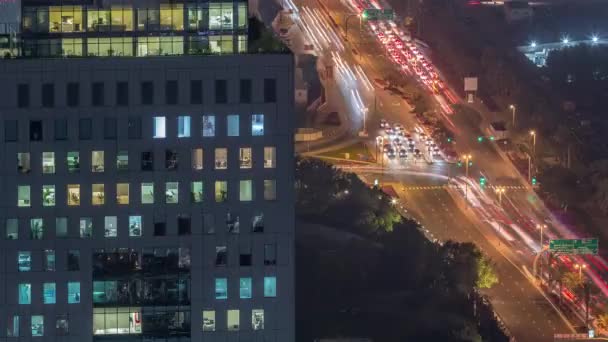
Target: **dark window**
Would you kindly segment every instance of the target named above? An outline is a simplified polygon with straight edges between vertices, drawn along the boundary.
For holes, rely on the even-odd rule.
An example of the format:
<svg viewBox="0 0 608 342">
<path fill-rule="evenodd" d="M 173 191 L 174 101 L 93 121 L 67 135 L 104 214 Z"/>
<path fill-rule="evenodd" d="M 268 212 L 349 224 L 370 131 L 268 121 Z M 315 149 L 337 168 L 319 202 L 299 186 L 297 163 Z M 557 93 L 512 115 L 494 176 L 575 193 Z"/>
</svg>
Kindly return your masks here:
<svg viewBox="0 0 608 342">
<path fill-rule="evenodd" d="M 88 118 L 84 118 L 86 119 L 79 119 L 79 139 L 82 140 L 88 140 L 92 139 L 92 119 Z"/>
<path fill-rule="evenodd" d="M 176 150 L 171 150 L 167 149 L 165 155 L 165 165 L 167 170 L 177 170 L 178 166 L 178 155 Z"/>
<path fill-rule="evenodd" d="M 266 78 L 268 79 L 264 79 L 264 102 L 267 103 L 272 103 L 276 102 L 276 80 L 274 79 L 270 79 Z"/>
<path fill-rule="evenodd" d="M 57 140 L 67 140 L 68 136 L 67 127 L 67 119 L 55 119 L 54 124 L 54 139 Z"/>
<path fill-rule="evenodd" d="M 240 82 L 240 102 L 243 103 L 251 103 L 252 95 L 252 80 L 250 79 L 241 79 Z"/>
<path fill-rule="evenodd" d="M 116 104 L 119 106 L 127 106 L 129 103 L 129 92 L 128 83 L 126 82 L 117 82 L 116 91 Z"/>
<path fill-rule="evenodd" d="M 265 244 L 264 247 L 264 264 L 267 265 L 276 265 L 276 245 L 274 244 Z"/>
<path fill-rule="evenodd" d="M 115 118 L 104 118 L 104 138 L 107 140 L 115 140 L 117 137 L 117 119 Z"/>
<path fill-rule="evenodd" d="M 153 171 L 154 167 L 154 163 L 153 152 L 142 152 L 141 157 L 141 167 L 142 171 Z"/>
<path fill-rule="evenodd" d="M 158 220 L 154 222 L 154 236 L 165 236 L 166 234 L 166 223 L 163 221 Z"/>
<path fill-rule="evenodd" d="M 215 80 L 215 103 L 222 104 L 227 103 L 227 81 L 225 80 Z"/>
<path fill-rule="evenodd" d="M 70 250 L 68 251 L 67 260 L 67 270 L 70 271 L 79 271 L 80 269 L 79 265 L 80 263 L 80 254 L 78 250 Z"/>
<path fill-rule="evenodd" d="M 178 226 L 178 235 L 190 235 L 191 233 L 191 220 L 189 216 L 183 215 L 179 215 L 178 218 L 177 222 Z"/>
<path fill-rule="evenodd" d="M 241 246 L 239 261 L 240 262 L 240 266 L 251 266 L 252 264 L 252 255 L 250 246 L 245 247 Z"/>
<path fill-rule="evenodd" d="M 142 135 L 142 122 L 141 117 L 129 117 L 128 120 L 128 138 L 134 140 L 141 139 Z"/>
<path fill-rule="evenodd" d="M 17 88 L 17 103 L 19 108 L 29 107 L 29 102 L 30 96 L 29 85 L 27 84 L 19 84 Z"/>
<path fill-rule="evenodd" d="M 42 121 L 38 120 L 34 120 L 36 121 L 30 121 L 29 128 L 30 141 L 42 141 L 43 139 L 43 130 Z"/>
<path fill-rule="evenodd" d="M 103 106 L 105 101 L 104 84 L 103 82 L 93 82 L 92 85 L 91 89 L 92 93 L 91 95 L 92 101 L 92 105 L 95 106 Z"/>
<path fill-rule="evenodd" d="M 165 90 L 166 104 L 171 105 L 176 105 L 178 101 L 178 82 L 174 80 L 169 80 L 171 81 L 166 81 Z"/>
<path fill-rule="evenodd" d="M 5 141 L 8 142 L 13 142 L 18 141 L 18 121 L 16 120 L 5 120 L 4 123 L 4 127 Z"/>
<path fill-rule="evenodd" d="M 149 105 L 153 104 L 154 93 L 154 89 L 153 84 L 151 81 L 146 81 L 141 83 L 141 103 L 145 105 Z"/>
<path fill-rule="evenodd" d="M 227 247 L 225 246 L 216 246 L 216 252 L 215 265 L 218 266 L 226 266 L 228 257 L 227 254 Z"/>
<path fill-rule="evenodd" d="M 69 107 L 75 107 L 79 106 L 80 100 L 79 88 L 79 84 L 74 82 L 72 82 L 67 84 L 66 91 L 66 102 Z"/>
<path fill-rule="evenodd" d="M 54 107 L 54 85 L 50 83 L 46 83 L 42 85 L 42 106 L 47 108 Z"/>
<path fill-rule="evenodd" d="M 190 83 L 190 103 L 193 104 L 201 104 L 203 103 L 202 82 L 201 80 L 191 80 Z"/>
</svg>

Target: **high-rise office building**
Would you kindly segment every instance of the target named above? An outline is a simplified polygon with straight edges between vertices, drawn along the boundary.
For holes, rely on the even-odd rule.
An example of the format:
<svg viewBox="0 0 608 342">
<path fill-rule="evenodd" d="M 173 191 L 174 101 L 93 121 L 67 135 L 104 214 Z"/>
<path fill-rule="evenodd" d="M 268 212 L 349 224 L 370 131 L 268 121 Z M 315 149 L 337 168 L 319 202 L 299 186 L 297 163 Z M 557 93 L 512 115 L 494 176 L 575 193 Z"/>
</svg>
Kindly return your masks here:
<svg viewBox="0 0 608 342">
<path fill-rule="evenodd" d="M 18 55 L 0 61 L 0 211 L 0 341 L 259 341 L 294 342 L 293 62 L 291 55 L 280 53 L 247 53 L 247 2 L 240 1 L 181 3 L 94 1 L 50 5 L 46 2 L 23 0 Z"/>
</svg>

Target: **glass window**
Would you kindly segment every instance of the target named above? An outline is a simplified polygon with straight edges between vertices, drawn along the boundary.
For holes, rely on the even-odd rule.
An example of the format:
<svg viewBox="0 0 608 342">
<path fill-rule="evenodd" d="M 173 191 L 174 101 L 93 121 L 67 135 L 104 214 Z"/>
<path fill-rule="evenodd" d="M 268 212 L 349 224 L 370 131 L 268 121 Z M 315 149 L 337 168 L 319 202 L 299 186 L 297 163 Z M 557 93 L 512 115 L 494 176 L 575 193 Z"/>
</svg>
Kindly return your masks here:
<svg viewBox="0 0 608 342">
<path fill-rule="evenodd" d="M 43 238 L 44 230 L 43 219 L 41 218 L 33 218 L 31 219 L 30 220 L 30 238 L 33 240 L 40 240 Z"/>
<path fill-rule="evenodd" d="M 30 172 L 31 170 L 31 166 L 30 153 L 17 153 L 17 160 L 18 172 L 21 173 L 25 174 Z"/>
<path fill-rule="evenodd" d="M 32 264 L 31 256 L 31 252 L 27 251 L 18 251 L 17 254 L 18 271 L 21 272 L 27 272 L 31 271 L 31 262 Z"/>
<path fill-rule="evenodd" d="M 251 103 L 252 99 L 252 80 L 250 79 L 241 79 L 240 82 L 240 103 Z"/>
<path fill-rule="evenodd" d="M 228 158 L 228 152 L 227 148 L 216 148 L 215 151 L 215 169 L 225 169 L 227 168 Z"/>
<path fill-rule="evenodd" d="M 238 5 L 238 28 L 241 29 L 246 29 L 248 24 L 247 3 L 243 3 L 239 2 Z"/>
<path fill-rule="evenodd" d="M 128 169 L 128 159 L 129 161 L 128 155 L 128 151 L 124 150 L 122 150 L 117 153 L 117 161 L 116 159 L 117 164 L 116 166 L 118 171 L 127 171 Z"/>
<path fill-rule="evenodd" d="M 154 219 L 154 233 L 153 231 L 154 236 L 165 236 L 166 234 L 166 226 L 165 217 L 161 217 L 161 215 L 155 214 Z"/>
<path fill-rule="evenodd" d="M 31 318 L 31 334 L 33 337 L 37 337 L 44 336 L 44 316 L 40 315 L 33 315 Z"/>
<path fill-rule="evenodd" d="M 238 310 L 227 310 L 227 325 L 228 331 L 238 331 L 240 327 L 240 311 Z"/>
<path fill-rule="evenodd" d="M 228 295 L 227 290 L 227 278 L 216 278 L 215 281 L 215 298 L 218 299 L 227 299 Z"/>
<path fill-rule="evenodd" d="M 264 115 L 262 114 L 254 114 L 252 116 L 251 131 L 253 136 L 263 136 L 264 134 Z"/>
<path fill-rule="evenodd" d="M 42 200 L 43 206 L 54 206 L 56 201 L 55 190 L 55 186 L 53 185 L 43 185 L 42 188 Z"/>
<path fill-rule="evenodd" d="M 29 207 L 31 206 L 30 193 L 30 186 L 28 185 L 20 185 L 17 190 L 18 196 L 18 207 Z"/>
<path fill-rule="evenodd" d="M 142 204 L 153 204 L 154 202 L 154 183 L 142 183 L 141 186 L 141 200 Z"/>
<path fill-rule="evenodd" d="M 14 240 L 18 239 L 18 219 L 12 218 L 8 218 L 10 219 L 6 219 L 6 239 L 10 240 Z"/>
<path fill-rule="evenodd" d="M 227 248 L 226 246 L 216 246 L 216 251 L 215 266 L 226 266 L 228 261 Z"/>
<path fill-rule="evenodd" d="M 160 4 L 160 30 L 179 31 L 184 30 L 183 21 L 183 4 Z"/>
<path fill-rule="evenodd" d="M 9 317 L 7 325 L 7 337 L 19 337 L 20 333 L 20 316 L 16 315 L 9 316 Z"/>
<path fill-rule="evenodd" d="M 153 138 L 165 138 L 166 136 L 166 118 L 164 117 L 154 117 L 154 133 Z"/>
<path fill-rule="evenodd" d="M 252 191 L 253 191 L 252 186 L 252 180 L 240 180 L 239 185 L 239 200 L 242 201 L 251 201 L 253 196 Z"/>
<path fill-rule="evenodd" d="M 271 79 L 268 78 L 264 79 L 264 102 L 267 103 L 272 103 L 276 102 L 276 79 Z"/>
<path fill-rule="evenodd" d="M 240 287 L 240 298 L 243 299 L 248 299 L 252 297 L 252 278 L 248 277 L 244 277 L 246 278 L 240 278 L 240 283 L 239 281 Z"/>
<path fill-rule="evenodd" d="M 191 183 L 191 199 L 193 203 L 201 203 L 203 200 L 203 182 L 201 181 L 195 181 Z"/>
<path fill-rule="evenodd" d="M 17 87 L 17 102 L 18 108 L 25 108 L 29 106 L 30 98 L 30 93 L 29 84 L 18 84 Z"/>
<path fill-rule="evenodd" d="M 116 140 L 118 132 L 118 123 L 117 118 L 111 117 L 107 117 L 105 118 L 104 119 L 104 139 L 109 140 Z"/>
<path fill-rule="evenodd" d="M 153 55 L 158 54 L 159 46 L 158 37 L 151 37 L 147 41 L 146 38 L 138 38 L 138 56 L 145 56 L 149 54 Z M 154 85 L 152 81 L 142 81 L 141 84 L 141 101 L 143 105 L 152 105 L 154 101 Z M 149 50 L 156 50 L 156 52 L 149 53 L 148 49 Z M 163 128 L 164 126 L 164 116 L 163 119 Z"/>
<path fill-rule="evenodd" d="M 18 135 L 19 137 L 18 130 L 18 121 L 16 120 L 4 120 L 4 130 L 5 142 L 14 142 L 18 141 Z"/>
<path fill-rule="evenodd" d="M 67 315 L 58 315 L 56 321 L 56 334 L 59 336 L 65 336 L 69 334 L 69 326 L 68 319 Z"/>
<path fill-rule="evenodd" d="M 55 140 L 67 140 L 68 136 L 67 119 L 55 119 L 54 122 L 54 136 Z"/>
<path fill-rule="evenodd" d="M 179 235 L 191 235 L 191 219 L 189 215 L 180 214 L 177 218 L 178 234 Z"/>
<path fill-rule="evenodd" d="M 267 200 L 276 200 L 276 180 L 264 180 L 264 199 Z"/>
<path fill-rule="evenodd" d="M 80 223 L 79 227 L 80 235 L 81 238 L 90 238 L 92 235 L 93 226 L 92 219 L 89 217 L 83 217 L 85 218 L 80 218 Z"/>
<path fill-rule="evenodd" d="M 213 115 L 204 115 L 202 118 L 202 136 L 205 137 L 214 137 L 215 135 L 215 116 Z"/>
<path fill-rule="evenodd" d="M 165 165 L 167 170 L 177 170 L 178 166 L 178 154 L 176 150 L 167 149 L 165 152 Z"/>
<path fill-rule="evenodd" d="M 68 282 L 68 303 L 71 304 L 80 303 L 80 282 Z"/>
<path fill-rule="evenodd" d="M 237 48 L 237 52 L 240 53 L 247 53 L 248 51 L 248 36 L 246 35 L 238 35 Z"/>
<path fill-rule="evenodd" d="M 204 213 L 203 216 L 203 223 L 204 231 L 208 234 L 213 234 L 215 231 L 215 218 L 213 214 L 208 213 Z"/>
<path fill-rule="evenodd" d="M 274 147 L 264 147 L 264 168 L 275 168 L 276 166 L 276 148 Z"/>
<path fill-rule="evenodd" d="M 54 84 L 50 83 L 44 83 L 41 90 L 42 94 L 42 106 L 47 108 L 51 108 L 54 107 Z"/>
<path fill-rule="evenodd" d="M 167 80 L 165 83 L 165 103 L 169 105 L 176 105 L 178 102 L 178 88 L 179 90 L 178 82 L 175 80 Z"/>
<path fill-rule="evenodd" d="M 117 217 L 115 216 L 105 216 L 104 221 L 104 237 L 109 238 L 113 237 L 117 237 Z"/>
<path fill-rule="evenodd" d="M 92 162 L 92 172 L 104 172 L 104 151 L 92 151 L 91 164 Z"/>
<path fill-rule="evenodd" d="M 240 229 L 240 223 L 239 216 L 230 212 L 227 212 L 226 217 L 226 221 L 227 231 L 230 233 L 239 233 Z"/>
<path fill-rule="evenodd" d="M 46 304 L 55 304 L 56 302 L 56 284 L 54 283 L 44 283 L 43 286 L 43 303 Z"/>
<path fill-rule="evenodd" d="M 227 136 L 239 136 L 239 115 L 228 115 L 227 118 Z"/>
<path fill-rule="evenodd" d="M 227 181 L 215 181 L 215 201 L 219 203 L 227 200 L 228 192 L 227 186 L 228 187 Z"/>
<path fill-rule="evenodd" d="M 178 182 L 167 182 L 166 185 L 166 203 L 171 204 L 173 204 L 178 203 L 179 197 Z"/>
<path fill-rule="evenodd" d="M 264 217 L 263 213 L 255 214 L 252 218 L 252 232 L 256 233 L 260 233 L 264 232 Z"/>
<path fill-rule="evenodd" d="M 240 168 L 243 169 L 248 169 L 252 167 L 252 150 L 249 146 L 245 148 L 240 148 L 239 151 L 239 158 Z"/>
<path fill-rule="evenodd" d="M 153 152 L 142 152 L 141 155 L 141 170 L 144 171 L 153 171 L 154 167 L 154 156 Z"/>
<path fill-rule="evenodd" d="M 191 80 L 190 83 L 190 103 L 193 104 L 202 104 L 203 102 L 203 96 L 202 81 L 200 80 Z"/>
<path fill-rule="evenodd" d="M 191 117 L 189 116 L 179 116 L 178 119 L 178 138 L 186 137 L 190 137 L 191 121 Z"/>
<path fill-rule="evenodd" d="M 276 245 L 274 244 L 265 244 L 264 247 L 264 265 L 276 265 Z"/>
<path fill-rule="evenodd" d="M 105 90 L 104 83 L 102 82 L 93 82 L 91 85 L 91 91 L 92 105 L 95 106 L 103 106 L 104 104 L 105 96 Z"/>
<path fill-rule="evenodd" d="M 276 277 L 264 277 L 264 297 L 276 297 Z"/>
<path fill-rule="evenodd" d="M 94 308 L 93 315 L 93 335 L 109 335 L 142 334 L 142 315 L 140 307 L 127 307 L 118 309 L 115 307 L 102 308 Z M 150 328 L 157 329 L 163 329 L 162 331 L 166 333 L 168 324 L 175 324 L 175 326 L 181 326 L 185 324 L 190 324 L 184 322 L 183 318 L 179 319 L 178 315 L 184 312 L 175 312 L 170 314 L 157 311 L 155 315 L 152 311 L 150 316 L 150 320 L 159 325 L 151 325 Z M 118 339 L 121 340 L 131 340 L 128 338 Z M 167 323 L 170 318 L 172 323 Z M 164 324 L 164 329 L 162 327 L 160 324 Z"/>
<path fill-rule="evenodd" d="M 217 79 L 219 80 L 215 80 L 215 88 L 214 86 L 215 94 L 215 104 L 223 104 L 227 103 L 227 81 L 222 79 Z M 227 52 L 222 50 L 223 46 L 221 46 L 221 41 L 219 37 L 215 36 L 215 41 L 213 35 L 211 42 L 210 40 L 212 52 Z M 230 46 L 233 44 L 230 42 Z"/>
<path fill-rule="evenodd" d="M 195 148 L 197 149 L 192 149 L 192 155 L 191 153 L 192 161 L 192 169 L 195 170 L 202 170 L 203 168 L 203 149 L 201 148 Z"/>
<path fill-rule="evenodd" d="M 116 83 L 116 105 L 121 106 L 128 106 L 129 102 L 129 83 L 125 81 L 120 81 Z M 131 129 L 130 120 L 129 121 L 129 133 L 131 133 Z M 129 138 L 131 138 L 132 134 L 129 134 Z"/>
<path fill-rule="evenodd" d="M 84 119 L 79 119 L 79 139 L 82 140 L 89 140 L 91 139 L 93 134 L 92 127 L 92 119 L 88 118 L 82 118 Z"/>
<path fill-rule="evenodd" d="M 56 260 L 55 256 L 55 252 L 56 251 L 47 249 L 48 250 L 44 250 L 44 271 L 55 271 L 55 260 Z"/>
<path fill-rule="evenodd" d="M 203 317 L 203 331 L 215 331 L 215 311 L 213 310 L 204 310 L 202 315 Z"/>
<path fill-rule="evenodd" d="M 142 217 L 140 216 L 129 216 L 129 236 L 132 237 L 137 237 L 142 236 Z"/>
<path fill-rule="evenodd" d="M 68 206 L 76 206 L 80 205 L 80 185 L 76 184 L 68 184 L 67 187 L 67 200 Z"/>
<path fill-rule="evenodd" d="M 105 187 L 104 184 L 92 184 L 92 205 L 103 205 L 105 202 L 105 190 L 104 192 Z"/>
<path fill-rule="evenodd" d="M 55 156 L 54 152 L 43 152 L 42 155 L 42 168 L 43 174 L 51 174 L 55 173 Z"/>
<path fill-rule="evenodd" d="M 118 183 L 117 185 L 116 196 L 117 204 L 119 204 L 124 205 L 129 204 L 129 183 Z"/>
<path fill-rule="evenodd" d="M 256 309 L 252 310 L 252 329 L 255 330 L 263 330 L 264 328 L 264 310 L 262 309 Z"/>
<path fill-rule="evenodd" d="M 242 266 L 252 266 L 252 252 L 250 243 L 242 242 L 239 247 L 239 265 Z"/>
<path fill-rule="evenodd" d="M 70 250 L 68 251 L 67 260 L 67 270 L 70 271 L 79 271 L 80 269 L 79 264 L 80 258 L 80 254 L 79 250 Z"/>
<path fill-rule="evenodd" d="M 18 295 L 19 293 L 18 302 L 19 304 L 26 305 L 31 304 L 31 284 L 29 283 L 20 283 L 18 286 Z"/>
<path fill-rule="evenodd" d="M 43 136 L 42 121 L 38 120 L 33 120 L 35 121 L 30 121 L 29 127 L 30 131 L 30 141 L 41 141 L 43 140 Z"/>
<path fill-rule="evenodd" d="M 72 173 L 76 173 L 79 172 L 80 167 L 79 166 L 79 152 L 68 152 L 67 155 L 67 164 L 68 172 Z"/>
<path fill-rule="evenodd" d="M 56 227 L 56 237 L 61 238 L 67 237 L 68 233 L 68 228 L 67 217 L 58 217 L 55 219 Z"/>
<path fill-rule="evenodd" d="M 233 2 L 225 2 L 221 3 L 209 3 L 209 30 L 233 30 L 234 28 L 233 17 L 234 19 L 233 10 Z"/>
</svg>

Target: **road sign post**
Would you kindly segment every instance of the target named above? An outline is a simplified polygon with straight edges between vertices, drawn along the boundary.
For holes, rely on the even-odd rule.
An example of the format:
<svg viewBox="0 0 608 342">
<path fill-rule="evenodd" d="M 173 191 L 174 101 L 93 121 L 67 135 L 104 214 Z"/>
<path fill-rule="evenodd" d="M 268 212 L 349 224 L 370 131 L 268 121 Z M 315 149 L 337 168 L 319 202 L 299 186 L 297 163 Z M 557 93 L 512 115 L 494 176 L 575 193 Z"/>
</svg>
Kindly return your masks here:
<svg viewBox="0 0 608 342">
<path fill-rule="evenodd" d="M 565 254 L 582 255 L 587 254 L 598 255 L 598 238 L 590 238 L 588 239 L 558 239 L 550 241 L 549 250 L 556 254 Z"/>
</svg>

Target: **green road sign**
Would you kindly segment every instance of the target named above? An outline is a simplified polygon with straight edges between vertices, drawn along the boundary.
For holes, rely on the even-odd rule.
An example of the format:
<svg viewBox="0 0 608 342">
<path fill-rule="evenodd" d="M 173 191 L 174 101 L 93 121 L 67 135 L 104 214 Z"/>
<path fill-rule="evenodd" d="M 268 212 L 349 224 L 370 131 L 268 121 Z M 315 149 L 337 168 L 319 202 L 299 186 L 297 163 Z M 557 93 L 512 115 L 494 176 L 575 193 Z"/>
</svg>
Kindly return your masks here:
<svg viewBox="0 0 608 342">
<path fill-rule="evenodd" d="M 565 239 L 551 240 L 549 247 L 550 251 L 559 254 L 573 254 L 578 255 L 585 254 L 589 254 L 598 255 L 598 238 L 591 238 L 589 239 Z"/>
<path fill-rule="evenodd" d="M 393 20 L 394 18 L 394 11 L 391 9 L 365 9 L 362 14 L 363 19 L 372 21 L 379 20 Z"/>
</svg>

